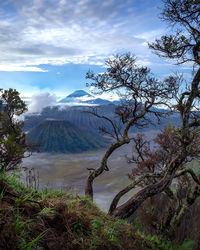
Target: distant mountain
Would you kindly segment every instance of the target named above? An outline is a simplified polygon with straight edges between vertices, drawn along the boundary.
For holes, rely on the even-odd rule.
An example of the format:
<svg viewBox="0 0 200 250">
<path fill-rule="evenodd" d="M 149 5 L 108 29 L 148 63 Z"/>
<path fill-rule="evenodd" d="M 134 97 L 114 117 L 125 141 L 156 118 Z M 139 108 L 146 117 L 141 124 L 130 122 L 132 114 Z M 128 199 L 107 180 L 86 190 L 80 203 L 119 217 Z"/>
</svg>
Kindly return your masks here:
<svg viewBox="0 0 200 250">
<path fill-rule="evenodd" d="M 75 91 L 71 94 L 66 97 L 70 98 L 74 97 L 73 98 L 77 97 L 81 97 L 85 96 L 92 97 L 92 95 L 91 95 L 85 91 L 83 90 L 79 90 Z"/>
<path fill-rule="evenodd" d="M 75 98 L 86 97 L 86 96 L 91 97 L 93 96 L 91 95 L 85 91 L 83 90 L 78 90 L 76 91 L 75 91 L 71 94 L 67 96 L 63 99 L 59 101 L 59 103 L 63 103 L 68 102 Z"/>
<path fill-rule="evenodd" d="M 47 152 L 64 153 L 68 152 L 69 153 L 77 153 L 85 151 L 98 149 L 106 146 L 107 140 L 104 138 L 88 132 L 77 127 L 73 124 L 67 121 L 51 120 L 46 120 L 41 123 L 30 131 L 27 135 L 27 143 L 29 144 L 36 145 L 39 149 L 40 152 Z"/>
<path fill-rule="evenodd" d="M 54 107 L 48 107 L 44 108 L 40 115 L 29 115 L 25 116 L 24 125 L 24 131 L 28 131 L 40 124 L 42 122 L 49 119 L 60 120 L 66 120 L 72 123 L 77 127 L 84 130 L 96 133 L 98 133 L 98 128 L 103 126 L 107 128 L 109 130 L 110 126 L 109 122 L 103 119 L 100 119 L 89 113 L 87 111 L 91 111 L 91 107 L 85 106 L 65 106 L 61 108 L 61 107 L 56 106 Z M 101 105 L 97 107 L 99 113 L 103 115 L 108 115 L 110 118 L 114 119 L 114 111 L 115 107 L 112 103 L 108 105 Z"/>
<path fill-rule="evenodd" d="M 99 105 L 109 104 L 113 103 L 105 99 L 97 98 L 95 97 L 83 90 L 78 90 L 67 96 L 63 99 L 60 100 L 59 103 L 63 103 L 70 104 L 71 102 L 72 106 L 74 103 L 78 104 L 82 104 Z"/>
<path fill-rule="evenodd" d="M 83 130 L 98 134 L 99 132 L 98 127 L 105 127 L 107 130 L 112 132 L 112 128 L 109 122 L 104 119 L 100 119 L 87 111 L 91 111 L 91 107 L 85 106 L 68 106 L 60 107 L 56 106 L 54 107 L 48 107 L 44 108 L 40 115 L 33 115 L 25 116 L 24 125 L 24 131 L 28 131 L 40 124 L 42 122 L 49 119 L 60 120 L 65 120 L 70 122 L 80 129 Z M 180 123 L 180 119 L 179 114 L 175 113 L 166 118 L 162 118 L 159 125 L 155 116 L 150 113 L 148 116 L 152 122 L 147 126 L 141 129 L 135 127 L 131 128 L 131 132 L 144 131 L 155 129 L 165 128 L 170 122 L 172 126 L 173 125 L 178 126 Z M 109 118 L 119 124 L 123 127 L 122 122 L 121 124 L 118 116 L 117 118 L 114 112 L 116 107 L 114 104 L 109 104 L 107 105 L 100 105 L 96 107 L 98 114 L 103 115 Z"/>
<path fill-rule="evenodd" d="M 110 104 L 113 102 L 107 101 L 109 100 L 98 98 L 96 98 L 96 99 L 84 101 L 82 102 L 85 103 L 89 104 L 100 105 Z"/>
</svg>

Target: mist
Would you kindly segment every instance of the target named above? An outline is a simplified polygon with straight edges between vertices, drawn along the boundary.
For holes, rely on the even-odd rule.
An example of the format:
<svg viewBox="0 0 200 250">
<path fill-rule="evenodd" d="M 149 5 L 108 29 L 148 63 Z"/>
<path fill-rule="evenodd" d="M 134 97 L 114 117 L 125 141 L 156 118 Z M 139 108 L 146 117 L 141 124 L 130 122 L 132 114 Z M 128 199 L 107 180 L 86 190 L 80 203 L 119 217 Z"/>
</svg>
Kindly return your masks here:
<svg viewBox="0 0 200 250">
<path fill-rule="evenodd" d="M 31 102 L 28 107 L 28 112 L 31 113 L 39 113 L 43 110 L 42 109 L 48 106 L 52 106 L 56 104 L 56 96 L 55 94 L 51 94 L 48 92 L 40 92 L 42 93 L 32 95 L 32 99 Z"/>
</svg>

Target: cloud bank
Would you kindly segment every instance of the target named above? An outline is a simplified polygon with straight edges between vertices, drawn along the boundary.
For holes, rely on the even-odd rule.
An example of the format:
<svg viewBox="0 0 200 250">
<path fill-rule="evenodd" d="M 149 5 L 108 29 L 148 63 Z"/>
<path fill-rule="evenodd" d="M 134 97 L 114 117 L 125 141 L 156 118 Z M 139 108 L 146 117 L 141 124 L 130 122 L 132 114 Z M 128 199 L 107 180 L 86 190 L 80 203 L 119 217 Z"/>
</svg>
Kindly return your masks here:
<svg viewBox="0 0 200 250">
<path fill-rule="evenodd" d="M 44 72 L 42 65 L 48 64 L 53 65 L 61 65 L 69 63 L 82 64 L 90 64 L 103 65 L 104 59 L 114 53 L 126 51 L 133 51 L 143 57 L 148 64 L 150 55 L 146 46 L 144 46 L 146 39 L 150 40 L 153 36 L 162 34 L 162 29 L 154 26 L 155 18 L 157 11 L 157 6 L 160 0 L 155 0 L 152 6 L 149 0 L 144 0 L 139 3 L 135 0 L 70 0 L 33 0 L 29 1 L 25 0 L 0 1 L 0 71 L 29 71 Z M 150 27 L 151 31 L 147 33 Z"/>
</svg>

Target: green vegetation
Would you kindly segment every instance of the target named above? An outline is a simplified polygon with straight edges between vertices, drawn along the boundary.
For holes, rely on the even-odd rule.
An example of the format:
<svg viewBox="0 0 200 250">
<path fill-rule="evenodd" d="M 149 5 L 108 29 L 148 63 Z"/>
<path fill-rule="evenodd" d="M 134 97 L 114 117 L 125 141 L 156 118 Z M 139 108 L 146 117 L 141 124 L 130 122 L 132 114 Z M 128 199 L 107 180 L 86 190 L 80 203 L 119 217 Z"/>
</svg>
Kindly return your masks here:
<svg viewBox="0 0 200 250">
<path fill-rule="evenodd" d="M 23 122 L 16 119 L 16 118 L 24 113 L 27 109 L 24 101 L 22 101 L 17 91 L 12 89 L 4 90 L 0 88 L 0 160 L 1 158 L 0 165 L 0 172 L 12 170 L 16 169 L 19 165 L 27 149 L 27 146 L 25 142 L 25 135 L 22 130 L 23 126 Z"/>
<path fill-rule="evenodd" d="M 161 14 L 162 19 L 173 25 L 175 29 L 171 35 L 165 35 L 148 46 L 161 57 L 175 60 L 178 65 L 187 62 L 193 62 L 194 70 L 193 78 L 184 93 L 180 91 L 179 86 L 184 82 L 180 75 L 172 75 L 162 81 L 157 80 L 146 67 L 138 67 L 135 62 L 135 57 L 130 54 L 118 55 L 106 61 L 108 67 L 105 73 L 96 75 L 89 70 L 86 78 L 91 80 L 91 87 L 97 87 L 100 93 L 122 90 L 125 95 L 126 102 L 116 108 L 115 113 L 125 126 L 120 127 L 110 118 L 98 113 L 95 108 L 90 112 L 94 115 L 109 122 L 113 129 L 112 134 L 104 127 L 100 127 L 101 131 L 115 139 L 105 153 L 98 168 L 88 168 L 89 173 L 85 187 L 85 193 L 90 197 L 82 197 L 65 192 L 45 190 L 41 192 L 24 186 L 17 181 L 17 175 L 9 176 L 4 174 L 10 170 L 14 171 L 18 167 L 28 148 L 22 130 L 23 123 L 19 121 L 14 117 L 21 115 L 26 109 L 25 103 L 21 100 L 17 91 L 10 89 L 4 91 L 0 88 L 0 227 L 0 249 L 138 249 L 198 249 L 200 244 L 199 233 L 199 206 L 200 188 L 199 171 L 194 165 L 195 173 L 189 163 L 193 160 L 198 159 L 200 151 L 200 121 L 199 112 L 200 59 L 199 50 L 200 46 L 199 25 L 199 1 L 185 0 L 164 0 L 164 8 Z M 108 160 L 114 151 L 131 142 L 133 141 L 136 155 L 130 161 L 138 165 L 129 176 L 132 182 L 117 194 L 112 201 L 108 214 L 101 212 L 92 201 L 94 180 L 104 172 L 109 171 Z M 78 152 L 102 147 L 104 143 L 101 139 L 76 128 L 71 124 L 65 121 L 46 121 L 31 132 L 33 142 L 39 146 L 41 151 L 54 152 Z M 170 126 L 161 132 L 155 139 L 156 144 L 155 151 L 151 151 L 148 141 L 143 140 L 142 134 L 130 139 L 128 130 L 134 126 L 144 127 L 150 120 L 147 113 L 153 113 L 157 118 L 166 116 L 166 112 L 157 108 L 165 103 L 169 109 L 179 112 L 181 119 L 181 126 L 177 128 Z M 141 187 L 138 192 L 121 205 L 118 204 L 121 197 L 136 187 Z M 131 219 L 135 229 L 123 219 Z"/>
<path fill-rule="evenodd" d="M 194 241 L 189 239 L 190 240 L 185 240 L 182 244 L 178 245 L 172 245 L 170 241 L 161 239 L 156 235 L 147 235 L 140 231 L 137 232 L 145 239 L 155 243 L 157 245 L 162 249 L 167 250 L 190 250 L 194 249 L 195 242 Z"/>
<path fill-rule="evenodd" d="M 86 197 L 82 197 L 65 192 L 45 189 L 42 193 L 30 188 L 25 187 L 17 181 L 16 175 L 10 176 L 0 176 L 0 226 L 0 249 L 90 249 L 155 249 L 154 243 L 141 237 L 127 222 L 116 219 L 100 211 L 93 202 Z"/>
<path fill-rule="evenodd" d="M 54 190 L 45 189 L 44 191 L 39 192 L 18 182 L 17 175 L 7 176 L 1 174 L 0 179 L 0 249 L 36 249 L 40 250 L 45 249 L 133 249 L 137 250 L 150 249 L 188 249 L 192 249 L 193 243 L 191 240 L 186 241 L 181 245 L 172 246 L 171 242 L 162 239 L 154 235 L 146 235 L 140 230 L 134 229 L 128 222 L 110 216 L 101 211 L 88 197 L 82 197 L 65 192 Z"/>
</svg>

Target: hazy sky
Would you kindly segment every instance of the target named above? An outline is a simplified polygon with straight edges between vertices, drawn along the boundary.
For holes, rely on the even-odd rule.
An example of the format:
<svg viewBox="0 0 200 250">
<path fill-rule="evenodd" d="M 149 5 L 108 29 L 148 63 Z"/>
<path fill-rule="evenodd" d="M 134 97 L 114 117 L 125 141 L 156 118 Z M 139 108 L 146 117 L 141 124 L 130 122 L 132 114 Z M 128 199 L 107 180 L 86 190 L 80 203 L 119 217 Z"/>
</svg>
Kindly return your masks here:
<svg viewBox="0 0 200 250">
<path fill-rule="evenodd" d="M 6 89 L 10 87 L 15 88 L 25 96 L 29 96 L 42 91 L 56 94 L 58 96 L 65 96 L 74 90 L 79 89 L 89 90 L 85 87 L 85 75 L 89 68 L 99 72 L 104 71 L 103 63 L 106 58 L 116 53 L 121 53 L 129 51 L 133 52 L 137 57 L 139 63 L 151 67 L 153 72 L 159 77 L 163 77 L 175 70 L 174 66 L 168 61 L 161 60 L 151 53 L 147 45 L 147 41 L 152 41 L 169 31 L 169 27 L 162 23 L 158 16 L 162 7 L 162 0 L 116 0 L 0 0 L 0 71 L 1 87 Z"/>
</svg>

